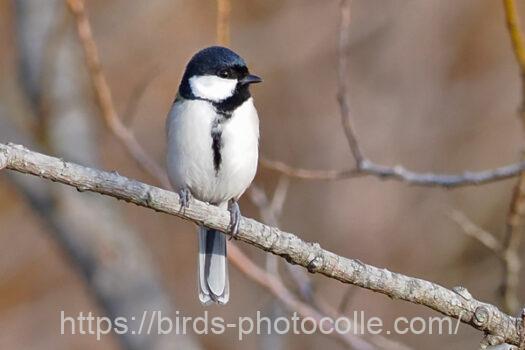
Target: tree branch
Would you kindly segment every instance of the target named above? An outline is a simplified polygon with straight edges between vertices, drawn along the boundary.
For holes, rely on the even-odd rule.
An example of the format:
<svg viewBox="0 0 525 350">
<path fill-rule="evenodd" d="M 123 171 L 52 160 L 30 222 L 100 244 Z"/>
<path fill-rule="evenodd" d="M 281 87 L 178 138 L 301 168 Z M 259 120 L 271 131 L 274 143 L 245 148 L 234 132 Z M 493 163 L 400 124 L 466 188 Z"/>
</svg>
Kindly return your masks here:
<svg viewBox="0 0 525 350">
<path fill-rule="evenodd" d="M 449 217 L 461 228 L 464 234 L 476 240 L 484 246 L 489 250 L 493 252 L 498 258 L 502 258 L 503 252 L 503 248 L 501 244 L 495 236 L 491 233 L 483 229 L 477 225 L 461 212 L 456 210 L 449 213 Z"/>
<path fill-rule="evenodd" d="M 520 320 L 504 313 L 494 306 L 474 299 L 464 288 L 455 288 L 451 290 L 431 282 L 407 276 L 365 264 L 358 260 L 345 258 L 323 249 L 318 244 L 305 242 L 293 234 L 281 231 L 277 228 L 264 225 L 252 219 L 242 218 L 238 236 L 240 240 L 284 258 L 290 263 L 301 265 L 313 273 L 319 273 L 333 279 L 384 294 L 394 299 L 399 299 L 426 306 L 443 314 L 460 320 L 483 332 L 497 336 L 505 343 L 520 345 Z M 9 169 L 43 178 L 75 187 L 80 191 L 90 191 L 114 197 L 134 204 L 179 217 L 207 227 L 227 232 L 230 219 L 227 211 L 193 199 L 188 208 L 182 209 L 179 204 L 179 198 L 177 194 L 121 176 L 115 172 L 108 172 L 82 166 L 28 150 L 22 146 L 7 144 L 0 144 L 0 165 Z"/>
<path fill-rule="evenodd" d="M 79 38 L 82 44 L 87 67 L 89 71 L 89 75 L 92 81 L 93 90 L 100 108 L 104 121 L 108 127 L 116 137 L 132 155 L 139 165 L 155 178 L 160 179 L 161 183 L 164 187 L 169 188 L 170 184 L 162 168 L 158 166 L 139 144 L 134 135 L 123 123 L 119 117 L 114 105 L 111 90 L 104 74 L 99 56 L 97 47 L 92 35 L 91 28 L 85 9 L 84 2 L 80 0 L 67 0 L 68 7 L 74 16 Z"/>
<path fill-rule="evenodd" d="M 277 171 L 293 178 L 308 180 L 341 180 L 367 176 L 374 176 L 384 180 L 392 179 L 416 186 L 454 188 L 469 186 L 475 186 L 508 179 L 515 177 L 525 170 L 525 161 L 522 161 L 497 168 L 478 171 L 466 171 L 460 174 L 449 174 L 425 173 L 415 172 L 407 169 L 399 165 L 392 167 L 377 164 L 367 159 L 363 160 L 361 167 L 357 168 L 342 170 L 316 170 L 301 168 L 297 168 L 280 161 L 273 160 L 262 157 L 259 163 L 264 167 L 271 170 Z"/>
<path fill-rule="evenodd" d="M 230 0 L 217 0 L 217 41 L 219 45 L 229 46 L 230 41 L 230 26 L 231 8 L 231 4 Z"/>
<path fill-rule="evenodd" d="M 348 99 L 348 86 L 347 82 L 348 68 L 348 58 L 350 35 L 350 23 L 351 17 L 350 0 L 341 0 L 340 11 L 339 49 L 338 80 L 338 88 L 337 97 L 339 105 L 343 128 L 351 151 L 356 164 L 356 169 L 361 169 L 365 158 L 359 145 L 350 115 L 350 103 Z"/>
<path fill-rule="evenodd" d="M 411 185 L 443 187 L 448 188 L 477 185 L 503 180 L 517 176 L 525 169 L 525 162 L 520 162 L 497 168 L 474 172 L 466 171 L 461 174 L 449 174 L 427 173 L 411 171 L 400 165 L 388 166 L 376 163 L 366 157 L 361 149 L 351 116 L 348 95 L 348 63 L 350 28 L 350 0 L 341 0 L 340 11 L 338 82 L 337 100 L 338 100 L 342 123 L 347 141 L 356 164 L 354 168 L 342 170 L 312 170 L 293 167 L 283 162 L 262 158 L 260 164 L 264 167 L 287 175 L 292 177 L 310 180 L 340 180 L 369 175 L 385 179 L 397 180 Z M 525 80 L 525 47 L 518 25 L 518 16 L 512 13 L 506 18 L 512 33 L 513 44 L 522 70 L 522 76 Z M 504 0 L 505 5 L 515 12 L 516 8 L 513 0 Z"/>
<path fill-rule="evenodd" d="M 504 270 L 504 275 L 502 285 L 502 293 L 503 303 L 507 312 L 518 310 L 520 304 L 518 288 L 519 286 L 519 278 L 521 267 L 521 261 L 519 255 L 519 249 L 522 238 L 523 220 L 525 216 L 525 173 L 521 173 L 520 177 L 514 187 L 507 217 L 505 238 L 503 244 L 502 259 Z M 504 9 L 509 36 L 512 44 L 514 54 L 520 70 L 521 82 L 522 86 L 521 93 L 522 94 L 520 106 L 518 111 L 522 126 L 525 130 L 525 43 L 520 26 L 520 22 L 517 7 L 514 0 L 503 0 Z"/>
<path fill-rule="evenodd" d="M 503 0 L 504 9 L 507 26 L 515 57 L 520 69 L 523 87 L 522 90 L 522 103 L 520 109 L 520 114 L 524 128 L 525 126 L 525 40 L 521 30 L 517 7 L 515 0 Z"/>
</svg>

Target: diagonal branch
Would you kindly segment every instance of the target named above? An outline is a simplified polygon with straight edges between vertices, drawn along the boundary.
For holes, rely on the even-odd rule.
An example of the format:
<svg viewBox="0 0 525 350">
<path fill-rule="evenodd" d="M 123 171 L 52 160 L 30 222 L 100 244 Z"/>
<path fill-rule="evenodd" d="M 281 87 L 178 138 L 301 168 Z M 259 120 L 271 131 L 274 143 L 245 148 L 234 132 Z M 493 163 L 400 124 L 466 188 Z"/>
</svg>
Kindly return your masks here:
<svg viewBox="0 0 525 350">
<path fill-rule="evenodd" d="M 456 210 L 449 213 L 449 217 L 461 228 L 464 234 L 476 240 L 484 246 L 489 250 L 493 252 L 497 257 L 502 258 L 503 252 L 503 248 L 501 244 L 495 236 L 491 233 L 483 229 L 470 220 L 466 215 L 459 211 Z"/>
<path fill-rule="evenodd" d="M 123 123 L 119 117 L 114 105 L 110 87 L 103 72 L 102 65 L 100 60 L 96 43 L 94 42 L 90 24 L 85 11 L 84 2 L 81 0 L 67 0 L 68 6 L 76 21 L 78 35 L 81 42 L 87 67 L 89 71 L 89 75 L 92 81 L 93 89 L 104 120 L 107 126 L 128 151 L 132 153 L 133 157 L 141 167 L 147 171 L 153 177 L 161 180 L 162 187 L 169 188 L 169 182 L 163 170 L 145 151 L 137 141 L 134 135 Z"/>
<path fill-rule="evenodd" d="M 303 241 L 294 234 L 281 231 L 277 228 L 264 225 L 252 219 L 242 218 L 238 236 L 240 240 L 284 258 L 289 262 L 306 268 L 313 273 L 319 273 L 333 279 L 384 294 L 394 299 L 399 299 L 426 306 L 443 314 L 460 320 L 483 332 L 497 336 L 507 344 L 520 345 L 520 320 L 504 313 L 493 305 L 476 300 L 463 288 L 455 288 L 451 290 L 434 283 L 392 272 L 366 264 L 358 260 L 346 258 L 321 248 L 318 244 Z M 95 192 L 133 203 L 137 205 L 179 217 L 227 233 L 230 219 L 227 211 L 199 201 L 193 200 L 187 209 L 181 210 L 177 194 L 121 176 L 114 172 L 107 172 L 70 163 L 60 159 L 30 151 L 21 146 L 9 144 L 0 144 L 0 165 L 12 170 L 37 176 L 74 187 L 78 190 Z"/>
</svg>

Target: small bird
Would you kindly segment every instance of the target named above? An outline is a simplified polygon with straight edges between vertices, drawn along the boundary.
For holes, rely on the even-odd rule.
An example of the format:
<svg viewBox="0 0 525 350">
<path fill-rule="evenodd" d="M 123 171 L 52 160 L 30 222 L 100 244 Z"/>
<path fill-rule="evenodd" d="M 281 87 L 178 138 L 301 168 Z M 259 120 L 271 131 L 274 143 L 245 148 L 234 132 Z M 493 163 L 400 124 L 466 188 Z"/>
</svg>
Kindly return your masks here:
<svg viewBox="0 0 525 350">
<path fill-rule="evenodd" d="M 239 55 L 225 47 L 213 46 L 204 49 L 195 54 L 188 63 L 180 84 L 177 96 L 169 113 L 166 124 L 167 134 L 167 168 L 170 181 L 180 196 L 180 203 L 183 208 L 187 206 L 192 197 L 230 211 L 230 230 L 233 237 L 237 234 L 241 216 L 239 206 L 237 202 L 251 183 L 256 173 L 258 161 L 259 119 L 249 89 L 249 85 L 263 81 L 257 76 L 250 74 L 245 62 Z M 221 232 L 204 227 L 199 227 L 198 285 L 200 302 L 206 305 L 211 303 L 226 304 L 229 299 L 229 286 L 226 255 L 226 237 Z"/>
</svg>

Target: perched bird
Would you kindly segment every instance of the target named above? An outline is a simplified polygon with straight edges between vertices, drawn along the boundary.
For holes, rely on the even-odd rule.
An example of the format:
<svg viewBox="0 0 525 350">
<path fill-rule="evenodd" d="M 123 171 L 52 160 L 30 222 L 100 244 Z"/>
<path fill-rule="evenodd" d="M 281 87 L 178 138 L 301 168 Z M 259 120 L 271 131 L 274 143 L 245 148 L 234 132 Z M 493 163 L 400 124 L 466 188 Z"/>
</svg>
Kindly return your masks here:
<svg viewBox="0 0 525 350">
<path fill-rule="evenodd" d="M 180 84 L 177 96 L 167 118 L 167 167 L 170 181 L 180 195 L 182 207 L 186 207 L 192 197 L 229 210 L 231 219 L 230 228 L 233 237 L 237 232 L 241 215 L 237 201 L 251 183 L 255 175 L 258 161 L 259 119 L 249 89 L 250 84 L 262 82 L 261 78 L 250 74 L 245 62 L 241 57 L 229 49 L 223 47 L 213 46 L 204 49 L 195 54 L 188 63 Z M 198 233 L 199 239 L 198 274 L 199 298 L 203 304 L 217 303 L 224 304 L 229 301 L 229 286 L 226 255 L 226 237 L 221 232 L 201 226 Z"/>
</svg>

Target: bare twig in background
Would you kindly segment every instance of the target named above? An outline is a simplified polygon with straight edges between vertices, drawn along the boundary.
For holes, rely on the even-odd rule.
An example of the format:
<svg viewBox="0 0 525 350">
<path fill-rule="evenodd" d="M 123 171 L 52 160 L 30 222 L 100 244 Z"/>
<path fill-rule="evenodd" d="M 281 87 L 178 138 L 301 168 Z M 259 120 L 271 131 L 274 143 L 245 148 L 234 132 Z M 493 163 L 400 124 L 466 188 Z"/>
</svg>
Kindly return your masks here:
<svg viewBox="0 0 525 350">
<path fill-rule="evenodd" d="M 524 128 L 525 128 L 525 43 L 519 20 L 517 5 L 515 0 L 503 0 L 504 10 L 508 29 L 516 60 L 520 68 L 523 88 L 522 89 L 522 102 L 520 108 L 520 114 Z"/>
<path fill-rule="evenodd" d="M 514 312 L 520 308 L 520 301 L 518 295 L 519 276 L 521 268 L 521 261 L 519 255 L 519 250 L 523 232 L 523 223 L 525 215 L 525 173 L 522 172 L 514 188 L 507 218 L 505 239 L 503 243 L 503 253 L 504 279 L 502 283 L 502 291 L 503 303 L 507 312 Z M 507 26 L 513 49 L 520 70 L 522 89 L 521 88 L 522 97 L 519 109 L 519 116 L 525 131 L 525 44 L 522 32 L 520 26 L 520 22 L 516 4 L 514 0 L 503 0 L 504 9 Z"/>
<path fill-rule="evenodd" d="M 521 260 L 519 254 L 519 250 L 523 232 L 523 220 L 525 216 L 525 173 L 522 173 L 514 188 L 509 210 L 507 217 L 505 238 L 503 244 L 502 254 L 504 269 L 504 279 L 502 283 L 502 289 L 503 303 L 507 312 L 511 312 L 519 309 L 520 303 L 518 296 L 519 278 L 521 267 Z"/>
<path fill-rule="evenodd" d="M 134 135 L 122 122 L 114 106 L 111 91 L 104 74 L 96 45 L 93 39 L 91 27 L 86 14 L 83 0 L 67 0 L 68 7 L 76 20 L 78 35 L 83 47 L 87 66 L 92 80 L 93 88 L 98 103 L 104 120 L 108 127 L 129 152 L 133 153 L 133 157 L 144 170 L 156 179 L 160 179 L 162 185 L 166 188 L 171 188 L 166 175 L 162 168 L 158 166 L 139 144 Z"/>
<path fill-rule="evenodd" d="M 464 234 L 476 240 L 499 257 L 501 257 L 503 252 L 503 248 L 501 244 L 495 236 L 491 233 L 481 228 L 474 223 L 466 216 L 461 212 L 456 210 L 449 213 L 449 217 L 461 228 Z"/>
<path fill-rule="evenodd" d="M 309 180 L 341 180 L 370 175 L 378 177 L 381 179 L 392 179 L 404 182 L 410 185 L 420 186 L 453 188 L 479 185 L 504 180 L 515 177 L 525 170 L 525 161 L 515 163 L 497 168 L 475 172 L 467 171 L 461 174 L 451 174 L 419 173 L 408 170 L 401 166 L 389 167 L 373 163 L 366 159 L 362 161 L 361 169 L 333 170 L 313 170 L 302 168 L 296 168 L 283 162 L 265 158 L 261 158 L 260 164 L 266 168 L 277 171 L 294 178 Z"/>
<path fill-rule="evenodd" d="M 452 220 L 458 224 L 464 234 L 476 240 L 492 252 L 501 262 L 504 271 L 502 285 L 502 302 L 505 310 L 510 313 L 515 310 L 519 303 L 517 290 L 519 282 L 519 272 L 521 264 L 518 252 L 519 243 L 515 241 L 511 242 L 506 240 L 502 243 L 491 233 L 481 228 L 473 222 L 462 213 L 458 211 L 453 211 L 448 215 Z M 506 238 L 519 239 L 520 235 L 511 227 L 507 227 L 507 234 Z"/>
<path fill-rule="evenodd" d="M 268 225 L 275 226 L 279 226 L 278 219 L 280 216 L 288 190 L 289 185 L 289 181 L 286 176 L 282 176 L 279 181 L 271 201 L 269 199 L 265 191 L 259 186 L 254 183 L 253 182 L 248 190 L 248 196 L 253 204 L 258 208 L 262 222 Z M 275 256 L 268 255 L 266 258 L 266 269 L 270 274 L 279 277 L 278 262 Z M 277 197 L 282 197 L 278 199 Z"/>
<path fill-rule="evenodd" d="M 350 104 L 348 98 L 348 60 L 350 36 L 350 27 L 351 17 L 350 0 L 341 0 L 340 9 L 339 44 L 339 48 L 338 57 L 339 61 L 338 66 L 338 87 L 337 98 L 339 105 L 343 128 L 351 151 L 356 164 L 356 169 L 361 169 L 365 160 L 364 156 L 359 145 L 355 131 L 352 123 L 350 112 Z"/>
<path fill-rule="evenodd" d="M 231 6 L 231 0 L 217 0 L 217 41 L 219 45 L 229 46 L 230 41 L 230 28 Z"/>
<path fill-rule="evenodd" d="M 478 226 L 462 213 L 458 211 L 453 211 L 448 215 L 452 220 L 458 224 L 464 234 L 476 240 L 492 252 L 501 262 L 504 271 L 502 285 L 502 302 L 505 310 L 510 313 L 515 310 L 519 304 L 518 294 L 519 274 L 521 264 L 518 252 L 520 235 L 517 231 L 515 226 L 510 227 L 507 223 L 507 233 L 506 240 L 502 243 L 491 233 Z M 515 241 L 508 241 L 509 238 Z M 512 204 L 516 203 L 513 200 Z"/>
<path fill-rule="evenodd" d="M 288 191 L 290 183 L 288 178 L 286 176 L 282 176 L 279 180 L 271 200 L 268 197 L 263 189 L 256 185 L 252 185 L 249 190 L 249 196 L 251 200 L 258 208 L 261 214 L 261 219 L 269 225 L 278 226 L 278 219 L 281 214 Z"/>
<path fill-rule="evenodd" d="M 521 329 L 518 325 L 520 320 L 506 314 L 493 305 L 476 300 L 463 288 L 447 289 L 437 284 L 375 267 L 356 260 L 343 257 L 323 249 L 317 244 L 304 242 L 295 235 L 263 224 L 251 219 L 242 218 L 237 238 L 256 247 L 285 258 L 288 262 L 302 266 L 313 273 L 319 273 L 334 279 L 387 295 L 392 298 L 423 305 L 450 317 L 456 318 L 483 332 L 496 336 L 503 342 L 519 346 L 521 339 Z M 172 215 L 227 233 L 230 220 L 228 212 L 217 207 L 195 200 L 183 211 L 179 204 L 179 197 L 176 193 L 168 191 L 126 178 L 115 173 L 102 171 L 78 165 L 56 158 L 30 151 L 21 146 L 0 144 L 0 164 L 12 170 L 37 176 L 74 187 L 81 191 L 90 191 L 114 197 L 141 206 Z"/>
<path fill-rule="evenodd" d="M 347 74 L 350 19 L 350 0 L 341 0 L 341 12 L 339 46 L 338 87 L 337 97 L 341 115 L 343 128 L 352 154 L 356 164 L 354 168 L 343 170 L 311 170 L 293 167 L 283 162 L 262 158 L 260 164 L 266 168 L 277 171 L 292 177 L 310 180 L 339 180 L 362 176 L 370 175 L 385 179 L 394 179 L 411 185 L 444 187 L 449 188 L 476 185 L 503 180 L 517 176 L 525 169 L 525 162 L 520 162 L 493 169 L 473 172 L 468 170 L 461 174 L 443 174 L 414 172 L 399 165 L 392 167 L 378 164 L 365 157 L 358 141 L 351 117 L 348 95 Z M 513 1 L 507 0 L 504 3 L 513 3 Z M 515 19 L 512 23 L 516 23 Z"/>
<path fill-rule="evenodd" d="M 248 195 L 252 202 L 259 210 L 262 222 L 268 225 L 280 227 L 279 220 L 287 194 L 290 182 L 288 177 L 283 175 L 279 180 L 271 200 L 269 199 L 265 191 L 260 187 L 254 184 L 251 185 Z M 303 300 L 314 304 L 313 295 L 313 289 L 310 280 L 303 270 L 298 270 L 294 265 L 286 264 L 287 270 L 298 289 L 299 293 Z M 267 255 L 267 269 L 270 274 L 279 277 L 278 263 L 275 256 Z"/>
<path fill-rule="evenodd" d="M 356 169 L 338 170 L 316 170 L 294 167 L 284 162 L 270 159 L 264 157 L 260 157 L 259 164 L 265 168 L 279 172 L 289 177 L 308 180 L 341 180 L 361 176 Z"/>
<path fill-rule="evenodd" d="M 136 85 L 128 99 L 128 102 L 124 111 L 122 114 L 122 120 L 123 124 L 130 128 L 135 118 L 140 101 L 148 87 L 154 79 L 159 73 L 157 69 L 149 70 Z"/>
<path fill-rule="evenodd" d="M 352 299 L 355 294 L 355 289 L 351 287 L 349 287 L 349 288 L 343 295 L 343 296 L 340 301 L 337 309 L 339 313 L 344 314 L 349 306 Z"/>
<path fill-rule="evenodd" d="M 505 238 L 502 243 L 492 234 L 479 227 L 457 210 L 449 215 L 463 230 L 465 234 L 477 240 L 494 253 L 500 259 L 504 271 L 501 286 L 502 301 L 505 311 L 511 313 L 519 309 L 520 303 L 518 296 L 519 276 L 521 268 L 521 261 L 519 255 L 519 250 L 523 232 L 523 226 L 525 215 L 525 173 L 521 172 L 513 191 L 506 220 Z M 522 83 L 522 99 L 519 110 L 519 114 L 522 124 L 525 130 L 525 42 L 520 27 L 520 23 L 515 0 L 503 0 L 504 9 L 507 26 L 515 57 L 519 66 Z"/>
</svg>

